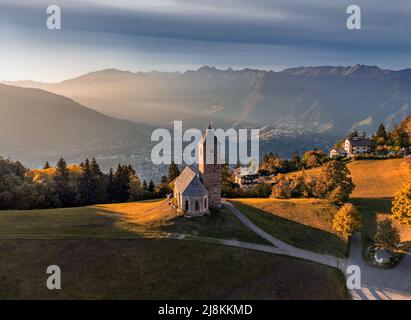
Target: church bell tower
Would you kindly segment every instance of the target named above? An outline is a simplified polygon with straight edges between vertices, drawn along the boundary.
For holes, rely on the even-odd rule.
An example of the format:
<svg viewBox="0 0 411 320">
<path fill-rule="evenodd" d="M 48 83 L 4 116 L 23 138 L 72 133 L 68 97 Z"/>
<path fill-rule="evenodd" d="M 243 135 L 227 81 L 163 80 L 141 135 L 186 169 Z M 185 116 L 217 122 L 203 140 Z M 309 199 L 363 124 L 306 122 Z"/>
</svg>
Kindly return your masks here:
<svg viewBox="0 0 411 320">
<path fill-rule="evenodd" d="M 201 181 L 208 191 L 209 203 L 209 207 L 221 207 L 221 175 L 222 167 L 220 159 L 221 159 L 221 146 L 210 125 L 209 125 L 199 142 L 199 172 Z"/>
</svg>

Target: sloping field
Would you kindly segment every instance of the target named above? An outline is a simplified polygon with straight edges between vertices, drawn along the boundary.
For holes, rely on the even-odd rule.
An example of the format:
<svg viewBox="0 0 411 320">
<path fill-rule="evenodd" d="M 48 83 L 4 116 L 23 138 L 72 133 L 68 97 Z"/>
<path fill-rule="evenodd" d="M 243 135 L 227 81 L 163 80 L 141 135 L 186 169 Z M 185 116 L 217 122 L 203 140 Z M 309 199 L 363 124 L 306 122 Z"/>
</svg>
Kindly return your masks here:
<svg viewBox="0 0 411 320">
<path fill-rule="evenodd" d="M 356 186 L 351 196 L 357 198 L 369 198 L 392 197 L 401 187 L 406 181 L 411 180 L 411 166 L 410 162 L 403 159 L 388 159 L 386 160 L 361 160 L 348 163 L 348 167 L 351 173 L 351 176 Z M 315 169 L 305 170 L 305 173 L 308 179 L 319 174 L 321 169 L 316 167 Z M 290 176 L 294 176 L 301 175 L 301 172 L 287 174 Z"/>
<path fill-rule="evenodd" d="M 296 199 L 280 200 L 279 199 L 234 199 L 229 200 L 254 223 L 262 229 L 277 238 L 298 247 L 317 252 L 332 254 L 340 257 L 344 257 L 347 251 L 347 242 L 335 233 L 331 228 L 332 220 L 337 209 L 327 201 L 316 199 Z"/>
<path fill-rule="evenodd" d="M 23 211 L 0 211 L 0 239 L 100 239 L 145 238 L 164 238 L 169 233 L 177 233 L 225 239 L 233 239 L 257 243 L 268 244 L 264 240 L 247 228 L 231 214 L 223 209 L 215 210 L 209 216 L 193 219 L 188 219 L 177 215 L 175 211 L 163 200 L 154 200 L 141 202 L 99 205 L 71 208 Z"/>
</svg>

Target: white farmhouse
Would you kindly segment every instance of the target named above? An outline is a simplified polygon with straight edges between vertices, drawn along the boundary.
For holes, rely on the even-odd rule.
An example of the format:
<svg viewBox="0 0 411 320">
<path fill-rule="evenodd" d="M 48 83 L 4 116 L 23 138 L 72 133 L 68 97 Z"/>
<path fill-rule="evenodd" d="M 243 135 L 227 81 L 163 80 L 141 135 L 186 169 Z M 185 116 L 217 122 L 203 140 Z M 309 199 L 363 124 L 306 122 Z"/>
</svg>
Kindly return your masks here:
<svg viewBox="0 0 411 320">
<path fill-rule="evenodd" d="M 344 149 L 348 156 L 352 156 L 370 153 L 371 152 L 372 140 L 365 137 L 353 137 L 351 138 L 347 138 L 344 143 Z"/>
</svg>

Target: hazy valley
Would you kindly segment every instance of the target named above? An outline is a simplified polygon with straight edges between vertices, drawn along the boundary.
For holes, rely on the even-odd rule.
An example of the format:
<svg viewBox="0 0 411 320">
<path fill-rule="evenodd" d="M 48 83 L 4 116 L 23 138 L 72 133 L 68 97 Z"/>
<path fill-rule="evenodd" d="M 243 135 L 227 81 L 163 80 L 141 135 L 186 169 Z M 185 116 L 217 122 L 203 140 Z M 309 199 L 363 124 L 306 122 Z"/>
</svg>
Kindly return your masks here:
<svg viewBox="0 0 411 320">
<path fill-rule="evenodd" d="M 195 127 L 203 129 L 211 119 L 216 127 L 261 128 L 261 153 L 272 151 L 288 157 L 295 149 L 302 151 L 316 147 L 327 149 L 340 137 L 355 129 L 372 133 L 382 122 L 390 129 L 410 113 L 411 89 L 411 70 L 394 71 L 358 65 L 349 67 L 299 67 L 277 72 L 246 69 L 237 71 L 232 69 L 221 70 L 211 67 L 203 67 L 195 71 L 168 73 L 161 72 L 137 73 L 112 69 L 98 71 L 58 83 L 42 83 L 30 81 L 7 82 L 8 86 L 0 85 L 0 106 L 2 114 L 0 132 L 1 154 L 21 160 L 30 167 L 40 166 L 45 160 L 55 161 L 60 156 L 64 156 L 70 161 L 77 161 L 86 157 L 96 156 L 105 170 L 119 162 L 132 163 L 142 175 L 153 176 L 153 171 L 148 172 L 150 152 L 150 135 L 153 129 L 159 127 L 171 127 L 173 120 L 183 120 L 184 129 Z M 47 91 L 18 88 L 14 86 L 43 89 Z"/>
</svg>

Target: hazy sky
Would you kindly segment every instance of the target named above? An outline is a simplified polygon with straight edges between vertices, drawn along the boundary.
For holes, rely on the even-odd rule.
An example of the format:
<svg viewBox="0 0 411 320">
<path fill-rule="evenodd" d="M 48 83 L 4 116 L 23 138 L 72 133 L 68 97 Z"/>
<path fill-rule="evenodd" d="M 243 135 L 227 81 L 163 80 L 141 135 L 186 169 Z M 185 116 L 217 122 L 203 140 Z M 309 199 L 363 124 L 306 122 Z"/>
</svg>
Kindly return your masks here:
<svg viewBox="0 0 411 320">
<path fill-rule="evenodd" d="M 403 0 L 196 0 L 60 0 L 0 0 L 0 80 L 30 79 L 44 81 L 57 81 L 73 77 L 87 72 L 107 68 L 115 68 L 133 71 L 182 71 L 208 65 L 220 67 L 273 69 L 277 70 L 292 66 L 307 65 L 337 65 L 366 64 L 395 69 L 411 67 L 411 0 Z M 362 30 L 350 31 L 346 29 L 346 7 L 354 3 L 362 8 Z M 46 26 L 46 8 L 52 4 L 60 5 L 62 12 L 62 30 L 48 30 Z"/>
</svg>

